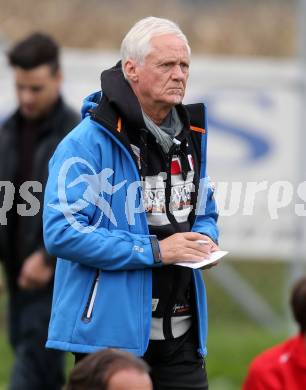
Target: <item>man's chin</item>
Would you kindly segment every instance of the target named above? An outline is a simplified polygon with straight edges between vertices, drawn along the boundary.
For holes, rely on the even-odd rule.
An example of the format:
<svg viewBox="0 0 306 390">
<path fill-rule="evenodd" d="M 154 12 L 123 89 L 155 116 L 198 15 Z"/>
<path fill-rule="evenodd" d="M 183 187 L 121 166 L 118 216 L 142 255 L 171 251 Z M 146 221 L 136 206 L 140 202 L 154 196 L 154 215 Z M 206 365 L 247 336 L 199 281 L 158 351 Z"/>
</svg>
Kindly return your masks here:
<svg viewBox="0 0 306 390">
<path fill-rule="evenodd" d="M 35 120 L 39 118 L 40 116 L 41 115 L 37 112 L 28 110 L 21 109 L 21 113 L 23 117 L 29 120 Z"/>
<path fill-rule="evenodd" d="M 169 103 L 173 105 L 181 104 L 183 100 L 183 96 L 179 95 L 172 95 L 170 99 L 169 98 Z"/>
</svg>

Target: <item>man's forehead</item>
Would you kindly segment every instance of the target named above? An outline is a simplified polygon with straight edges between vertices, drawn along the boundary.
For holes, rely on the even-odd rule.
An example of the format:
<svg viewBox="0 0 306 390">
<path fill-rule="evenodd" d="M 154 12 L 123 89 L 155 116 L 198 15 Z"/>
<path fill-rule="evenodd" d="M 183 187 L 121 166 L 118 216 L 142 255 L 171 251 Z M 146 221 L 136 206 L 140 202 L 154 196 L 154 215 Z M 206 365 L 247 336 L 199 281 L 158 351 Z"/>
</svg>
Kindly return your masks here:
<svg viewBox="0 0 306 390">
<path fill-rule="evenodd" d="M 152 57 L 156 58 L 161 57 L 159 58 L 172 57 L 178 55 L 186 57 L 186 59 L 189 59 L 189 53 L 188 48 L 186 42 L 182 39 L 173 34 L 169 34 L 165 35 L 161 35 L 152 37 L 150 41 L 151 49 L 147 57 Z"/>
<path fill-rule="evenodd" d="M 174 34 L 165 34 L 161 35 L 154 36 L 150 39 L 150 43 L 152 47 L 180 47 L 186 49 L 186 51 L 188 51 L 186 42 L 181 38 Z"/>
<path fill-rule="evenodd" d="M 21 79 L 28 80 L 37 81 L 44 80 L 48 78 L 51 78 L 55 76 L 52 71 L 51 66 L 47 64 L 44 64 L 30 69 L 26 69 L 16 66 L 14 69 L 16 77 Z"/>
</svg>

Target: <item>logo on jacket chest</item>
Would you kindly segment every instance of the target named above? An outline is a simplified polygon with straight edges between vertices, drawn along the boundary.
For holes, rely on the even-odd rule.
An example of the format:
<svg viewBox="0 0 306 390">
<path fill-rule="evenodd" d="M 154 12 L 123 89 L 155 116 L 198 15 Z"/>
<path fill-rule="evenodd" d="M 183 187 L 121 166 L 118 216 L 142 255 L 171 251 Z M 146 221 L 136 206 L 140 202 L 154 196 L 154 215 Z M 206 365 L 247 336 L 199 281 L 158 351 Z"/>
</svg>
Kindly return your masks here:
<svg viewBox="0 0 306 390">
<path fill-rule="evenodd" d="M 183 180 L 181 163 L 178 157 L 174 155 L 171 165 L 171 194 L 169 208 L 176 219 L 179 223 L 187 221 L 189 215 L 192 209 L 192 193 L 194 189 L 193 179 L 194 175 L 193 166 L 193 162 L 191 156 L 189 161 L 190 165 L 190 170 L 187 174 L 186 180 Z M 162 172 L 155 176 L 146 176 L 143 181 L 143 200 L 144 208 L 147 214 L 147 218 L 149 225 L 153 225 L 157 226 L 170 224 L 170 222 L 166 214 L 166 188 L 167 174 Z"/>
<path fill-rule="evenodd" d="M 124 180 L 114 185 L 111 184 L 111 179 L 114 174 L 114 170 L 110 168 L 106 168 L 97 173 L 93 167 L 85 160 L 79 157 L 71 157 L 65 161 L 60 170 L 58 178 L 58 194 L 59 204 L 49 204 L 49 206 L 62 212 L 67 220 L 73 228 L 83 233 L 90 233 L 99 227 L 103 216 L 107 217 L 114 226 L 117 226 L 117 221 L 108 199 L 123 187 L 127 180 Z M 77 216 L 85 218 L 86 214 L 81 212 L 91 206 L 94 206 L 100 213 L 99 217 L 95 223 L 84 226 Z M 74 200 L 72 203 L 69 202 L 70 198 Z"/>
</svg>

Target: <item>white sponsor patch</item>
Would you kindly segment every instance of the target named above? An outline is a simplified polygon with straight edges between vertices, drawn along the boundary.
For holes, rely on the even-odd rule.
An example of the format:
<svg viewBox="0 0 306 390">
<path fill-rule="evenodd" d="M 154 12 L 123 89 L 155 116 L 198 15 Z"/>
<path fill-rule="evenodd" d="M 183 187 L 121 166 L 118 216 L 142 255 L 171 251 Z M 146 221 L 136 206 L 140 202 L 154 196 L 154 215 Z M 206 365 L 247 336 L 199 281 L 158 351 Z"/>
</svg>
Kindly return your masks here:
<svg viewBox="0 0 306 390">
<path fill-rule="evenodd" d="M 152 312 L 154 312 L 158 309 L 157 308 L 159 302 L 159 299 L 153 298 L 152 299 Z"/>
<path fill-rule="evenodd" d="M 193 207 L 191 203 L 191 198 L 194 187 L 193 181 L 194 171 L 188 171 L 186 179 L 184 182 L 181 172 L 181 163 L 176 157 L 172 160 L 171 193 L 170 209 L 178 223 L 186 222 Z M 144 208 L 147 214 L 147 219 L 150 226 L 163 226 L 170 223 L 166 214 L 165 193 L 165 181 L 167 176 L 165 172 L 161 172 L 159 175 L 153 176 L 146 176 L 143 185 L 143 201 Z"/>
<path fill-rule="evenodd" d="M 142 253 L 144 252 L 144 248 L 136 245 L 134 245 L 133 248 L 133 250 L 137 252 Z"/>
</svg>

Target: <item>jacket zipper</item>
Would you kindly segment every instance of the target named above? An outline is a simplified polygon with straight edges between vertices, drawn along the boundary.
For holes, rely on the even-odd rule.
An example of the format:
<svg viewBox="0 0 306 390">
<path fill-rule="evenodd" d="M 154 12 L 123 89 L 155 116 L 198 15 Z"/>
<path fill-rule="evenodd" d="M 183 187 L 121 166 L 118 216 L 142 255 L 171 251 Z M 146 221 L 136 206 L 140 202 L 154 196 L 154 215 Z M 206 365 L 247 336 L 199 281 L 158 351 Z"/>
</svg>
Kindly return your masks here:
<svg viewBox="0 0 306 390">
<path fill-rule="evenodd" d="M 97 293 L 98 286 L 100 277 L 100 272 L 98 269 L 96 272 L 96 275 L 92 286 L 90 292 L 85 308 L 85 309 L 82 316 L 82 320 L 86 322 L 88 322 L 90 321 L 92 317 L 93 309 Z"/>
</svg>

